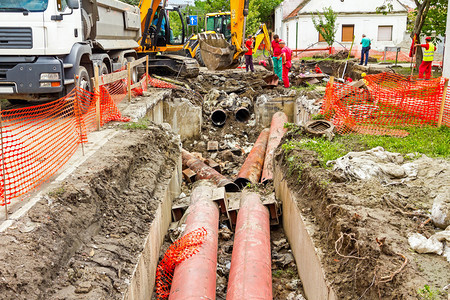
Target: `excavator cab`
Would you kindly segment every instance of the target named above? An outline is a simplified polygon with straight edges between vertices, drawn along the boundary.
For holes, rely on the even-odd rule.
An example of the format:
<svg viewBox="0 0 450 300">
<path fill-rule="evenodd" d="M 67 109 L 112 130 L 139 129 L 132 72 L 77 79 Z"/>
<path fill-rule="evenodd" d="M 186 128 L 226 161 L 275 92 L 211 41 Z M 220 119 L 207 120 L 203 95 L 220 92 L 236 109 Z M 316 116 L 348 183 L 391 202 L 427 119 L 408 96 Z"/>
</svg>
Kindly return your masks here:
<svg viewBox="0 0 450 300">
<path fill-rule="evenodd" d="M 205 16 L 205 30 L 208 31 L 214 31 L 214 32 L 223 34 L 225 39 L 229 42 L 231 39 L 231 13 L 229 12 L 220 12 L 218 13 L 210 13 Z"/>
</svg>

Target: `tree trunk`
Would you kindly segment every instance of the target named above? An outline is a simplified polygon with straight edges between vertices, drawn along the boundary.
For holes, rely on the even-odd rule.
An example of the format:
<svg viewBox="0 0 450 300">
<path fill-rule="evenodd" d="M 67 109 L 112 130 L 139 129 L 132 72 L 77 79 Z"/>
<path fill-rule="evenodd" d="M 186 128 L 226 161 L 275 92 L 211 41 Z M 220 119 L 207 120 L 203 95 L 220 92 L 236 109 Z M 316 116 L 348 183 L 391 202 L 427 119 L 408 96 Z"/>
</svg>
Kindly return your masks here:
<svg viewBox="0 0 450 300">
<path fill-rule="evenodd" d="M 430 6 L 431 0 L 425 0 L 421 3 L 420 4 L 419 0 L 415 0 L 415 2 L 417 6 L 416 11 L 417 9 L 417 14 L 414 26 L 414 29 L 412 33 L 411 31 L 411 38 L 413 39 L 415 34 L 418 34 L 418 39 L 415 44 L 420 44 L 420 34 L 426 18 Z M 418 69 L 423 59 L 423 52 L 421 48 L 422 47 L 417 47 L 416 52 L 416 69 L 418 72 Z"/>
</svg>

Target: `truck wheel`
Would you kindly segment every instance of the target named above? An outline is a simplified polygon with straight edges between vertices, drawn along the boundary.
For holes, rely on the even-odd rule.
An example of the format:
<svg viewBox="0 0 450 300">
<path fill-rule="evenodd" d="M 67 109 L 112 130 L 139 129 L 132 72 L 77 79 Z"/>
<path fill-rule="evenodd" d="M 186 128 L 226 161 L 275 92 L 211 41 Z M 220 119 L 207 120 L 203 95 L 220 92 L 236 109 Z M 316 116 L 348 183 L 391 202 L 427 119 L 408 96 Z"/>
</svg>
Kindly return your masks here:
<svg viewBox="0 0 450 300">
<path fill-rule="evenodd" d="M 78 77 L 78 86 L 83 90 L 90 92 L 85 95 L 85 97 L 81 97 L 84 99 L 80 99 L 79 105 L 81 113 L 81 114 L 85 114 L 88 110 L 90 105 L 91 99 L 91 94 L 93 90 L 91 83 L 89 74 L 85 66 L 79 66 Z"/>
<path fill-rule="evenodd" d="M 195 52 L 195 58 L 198 62 L 200 66 L 205 67 L 204 61 L 203 61 L 201 53 L 200 46 L 198 46 Z"/>
<path fill-rule="evenodd" d="M 109 72 L 109 71 L 107 66 L 103 61 L 99 66 L 99 76 L 105 75 L 110 73 Z"/>
<path fill-rule="evenodd" d="M 131 73 L 131 77 L 132 81 L 131 84 L 137 83 L 139 81 L 138 76 L 137 66 L 133 67 Z M 126 58 L 127 62 L 134 62 L 136 60 L 135 57 L 129 56 L 127 57 Z"/>
</svg>

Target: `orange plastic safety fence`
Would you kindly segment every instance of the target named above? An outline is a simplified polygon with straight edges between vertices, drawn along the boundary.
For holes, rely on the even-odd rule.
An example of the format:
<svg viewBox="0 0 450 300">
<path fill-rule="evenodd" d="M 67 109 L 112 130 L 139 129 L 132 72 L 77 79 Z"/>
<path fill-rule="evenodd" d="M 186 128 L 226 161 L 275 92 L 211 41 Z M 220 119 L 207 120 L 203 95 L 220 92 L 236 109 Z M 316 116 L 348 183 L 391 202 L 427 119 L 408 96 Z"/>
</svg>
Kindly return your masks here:
<svg viewBox="0 0 450 300">
<path fill-rule="evenodd" d="M 97 114 L 99 118 L 100 127 L 111 121 L 129 121 L 129 118 L 122 117 L 117 105 L 128 96 L 127 79 L 120 79 L 112 83 L 100 86 L 100 90 L 94 93 L 78 88 L 73 89 L 68 95 L 52 102 L 24 108 L 5 110 L 1 112 L 0 149 L 0 155 L 3 148 L 4 165 L 0 159 L 0 206 L 11 203 L 11 199 L 22 196 L 44 182 L 57 172 L 70 158 L 75 152 L 79 144 L 87 142 L 87 134 L 97 129 Z M 139 86 L 132 90 L 132 97 L 142 94 L 147 88 L 147 75 L 144 75 L 139 82 Z M 178 88 L 174 85 L 149 77 L 149 85 L 162 88 Z M 3 185 L 3 167 L 5 171 L 5 180 Z"/>
<path fill-rule="evenodd" d="M 178 264 L 197 253 L 200 247 L 206 239 L 207 233 L 206 229 L 202 227 L 188 233 L 173 243 L 168 249 L 157 267 L 156 278 L 156 297 L 158 300 L 167 299 L 170 294 L 170 289 L 175 268 Z"/>
<path fill-rule="evenodd" d="M 340 83 L 328 84 L 326 90 L 321 113 L 336 126 L 337 132 L 341 134 L 353 132 L 364 134 L 379 135 L 389 135 L 402 137 L 409 134 L 404 130 L 394 128 L 396 127 L 426 125 L 437 125 L 443 96 L 444 79 L 440 78 L 428 80 L 419 80 L 413 77 L 407 77 L 390 73 L 365 76 L 364 80 L 367 88 L 358 88 L 345 84 Z M 450 101 L 447 100 L 444 122 L 450 121 Z"/>
</svg>

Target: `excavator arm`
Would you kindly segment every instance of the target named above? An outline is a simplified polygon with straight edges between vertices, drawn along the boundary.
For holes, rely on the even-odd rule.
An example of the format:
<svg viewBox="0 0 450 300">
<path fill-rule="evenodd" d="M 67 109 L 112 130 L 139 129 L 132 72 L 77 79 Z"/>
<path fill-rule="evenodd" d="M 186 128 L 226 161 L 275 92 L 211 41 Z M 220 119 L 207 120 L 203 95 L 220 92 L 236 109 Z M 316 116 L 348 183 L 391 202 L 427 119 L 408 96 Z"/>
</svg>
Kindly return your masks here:
<svg viewBox="0 0 450 300">
<path fill-rule="evenodd" d="M 239 59 L 247 50 L 244 45 L 246 26 L 246 20 L 248 15 L 249 9 L 249 0 L 230 0 L 231 24 L 231 41 L 233 46 L 236 47 L 235 53 L 233 57 L 233 61 Z"/>
<path fill-rule="evenodd" d="M 206 67 L 211 70 L 220 70 L 233 68 L 239 66 L 239 61 L 242 56 L 247 50 L 244 45 L 245 35 L 246 21 L 248 14 L 249 4 L 249 0 L 230 0 L 230 12 L 231 16 L 230 20 L 231 32 L 231 43 L 227 42 L 223 34 L 212 33 L 200 33 L 198 36 L 202 59 Z"/>
</svg>

